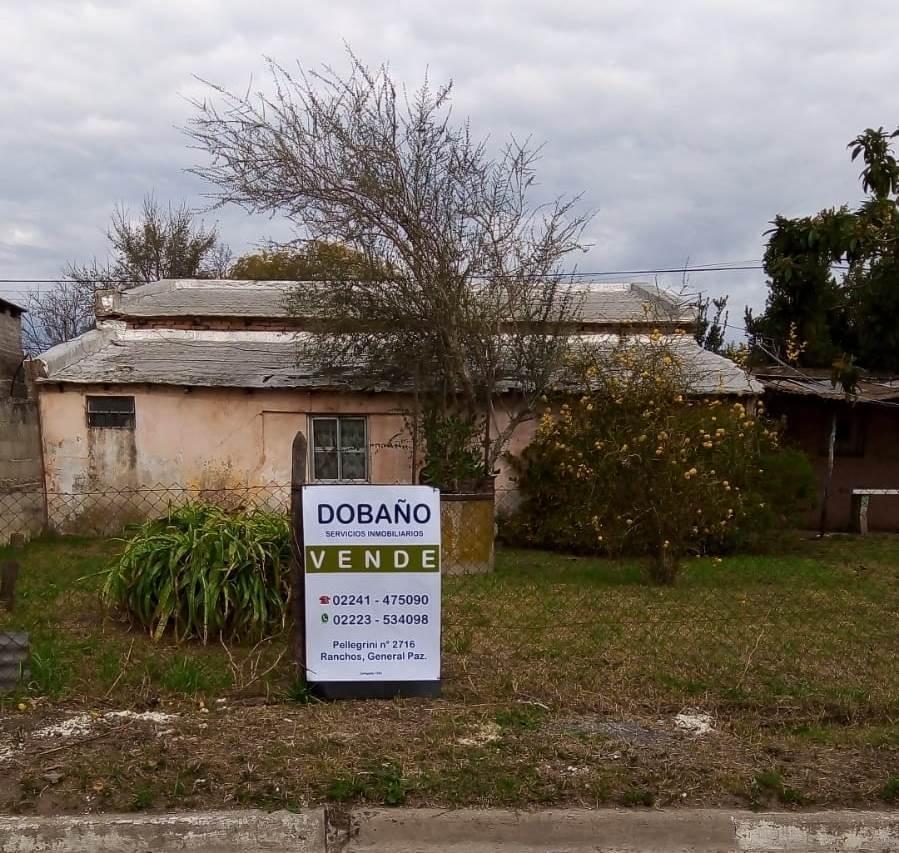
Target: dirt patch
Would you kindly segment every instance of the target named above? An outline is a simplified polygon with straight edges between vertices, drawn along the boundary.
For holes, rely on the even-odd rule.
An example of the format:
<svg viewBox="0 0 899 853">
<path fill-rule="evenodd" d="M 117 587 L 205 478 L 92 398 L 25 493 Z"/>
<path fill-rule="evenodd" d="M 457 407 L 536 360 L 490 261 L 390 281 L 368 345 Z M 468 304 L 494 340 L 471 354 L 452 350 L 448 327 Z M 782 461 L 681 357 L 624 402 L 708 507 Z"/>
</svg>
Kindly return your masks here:
<svg viewBox="0 0 899 853">
<path fill-rule="evenodd" d="M 90 713 L 74 707 L 65 712 L 41 707 L 0 720 L 17 751 L 3 768 L 0 808 L 8 812 L 153 810 L 232 807 L 297 808 L 328 800 L 449 807 L 626 804 L 753 806 L 763 802 L 785 808 L 812 805 L 882 806 L 880 792 L 899 761 L 899 747 L 862 745 L 852 749 L 834 747 L 782 729 L 766 729 L 741 717 L 738 723 L 717 719 L 715 731 L 699 738 L 676 727 L 672 716 L 612 720 L 597 714 L 545 714 L 537 724 L 496 725 L 496 708 L 472 708 L 449 701 L 395 701 L 306 705 L 278 704 L 245 705 L 217 703 L 205 711 L 195 703 L 167 703 L 158 713 L 176 720 L 144 719 L 141 712 L 118 717 L 109 712 L 96 716 L 90 733 L 66 739 L 36 737 L 39 732 Z"/>
</svg>

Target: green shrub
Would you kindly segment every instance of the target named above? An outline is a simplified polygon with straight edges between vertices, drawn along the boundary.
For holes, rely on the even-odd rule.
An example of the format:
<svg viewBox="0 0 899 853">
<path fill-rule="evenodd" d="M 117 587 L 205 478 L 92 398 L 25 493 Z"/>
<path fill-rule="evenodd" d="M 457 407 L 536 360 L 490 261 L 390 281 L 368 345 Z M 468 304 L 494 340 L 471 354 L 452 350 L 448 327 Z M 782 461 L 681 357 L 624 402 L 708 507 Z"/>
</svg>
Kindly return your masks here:
<svg viewBox="0 0 899 853">
<path fill-rule="evenodd" d="M 212 504 L 197 502 L 174 508 L 163 518 L 145 523 L 126 544 L 121 557 L 107 575 L 103 590 L 104 601 L 122 607 L 133 620 L 147 629 L 158 639 L 170 626 L 177 639 L 198 638 L 204 642 L 221 637 L 258 639 L 284 627 L 288 609 L 289 523 L 285 516 L 260 510 L 228 512 Z"/>
<path fill-rule="evenodd" d="M 760 539 L 774 528 L 791 522 L 797 511 L 808 507 L 815 483 L 808 460 L 796 451 L 780 449 L 777 426 L 739 402 L 690 396 L 698 381 L 681 347 L 656 333 L 644 340 L 627 340 L 603 351 L 583 351 L 573 366 L 572 392 L 558 407 L 547 407 L 531 445 L 513 462 L 522 500 L 516 514 L 502 523 L 502 537 L 516 543 L 583 553 L 651 555 L 651 577 L 658 582 L 672 583 L 682 558 L 689 553 L 721 553 Z"/>
</svg>

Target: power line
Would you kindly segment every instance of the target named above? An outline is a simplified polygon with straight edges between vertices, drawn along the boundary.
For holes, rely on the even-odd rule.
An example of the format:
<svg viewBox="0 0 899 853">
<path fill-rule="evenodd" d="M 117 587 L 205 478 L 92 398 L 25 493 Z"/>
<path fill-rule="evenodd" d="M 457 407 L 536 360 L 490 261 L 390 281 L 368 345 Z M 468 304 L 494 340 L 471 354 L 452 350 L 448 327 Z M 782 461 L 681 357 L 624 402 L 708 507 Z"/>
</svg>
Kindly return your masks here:
<svg viewBox="0 0 899 853">
<path fill-rule="evenodd" d="M 720 262 L 713 264 L 697 266 L 590 271 L 559 273 L 562 279 L 575 279 L 622 276 L 661 274 L 748 271 L 761 271 L 765 267 L 760 263 L 753 264 Z M 59 284 L 73 281 L 62 277 L 55 278 L 0 278 L 0 284 Z M 139 280 L 103 279 L 84 279 L 94 284 L 143 284 L 148 282 Z M 832 269 L 849 269 L 845 264 L 831 264 Z M 486 279 L 490 276 L 478 276 Z M 316 279 L 306 279 L 312 282 Z"/>
</svg>

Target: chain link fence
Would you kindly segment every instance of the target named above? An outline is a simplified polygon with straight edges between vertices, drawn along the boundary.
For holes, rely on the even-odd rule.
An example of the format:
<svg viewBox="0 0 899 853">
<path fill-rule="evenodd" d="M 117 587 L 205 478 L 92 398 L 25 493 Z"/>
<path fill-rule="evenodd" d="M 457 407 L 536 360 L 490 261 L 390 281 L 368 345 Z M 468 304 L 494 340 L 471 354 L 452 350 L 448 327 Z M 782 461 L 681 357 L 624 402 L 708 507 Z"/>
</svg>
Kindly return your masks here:
<svg viewBox="0 0 899 853">
<path fill-rule="evenodd" d="M 288 512 L 291 486 L 277 483 L 234 487 L 158 485 L 77 491 L 42 491 L 39 484 L 0 489 L 0 544 L 9 542 L 17 533 L 29 539 L 45 530 L 56 533 L 89 536 L 109 536 L 121 534 L 129 525 L 165 515 L 170 508 L 192 501 L 211 502 L 228 509 L 257 508 L 278 512 Z"/>
<path fill-rule="evenodd" d="M 9 542 L 17 533 L 28 539 L 46 530 L 57 533 L 91 536 L 117 535 L 130 525 L 164 515 L 170 508 L 191 501 L 211 502 L 227 509 L 258 508 L 276 512 L 288 512 L 290 500 L 290 484 L 274 483 L 239 486 L 188 486 L 157 484 L 144 486 L 68 491 L 48 491 L 45 495 L 39 482 L 0 488 L 0 544 Z M 511 488 L 496 489 L 496 515 L 512 513 L 517 505 L 517 493 Z"/>
<path fill-rule="evenodd" d="M 720 563 L 713 559 L 695 560 L 674 587 L 651 586 L 638 559 L 611 561 L 523 550 L 497 550 L 496 571 L 486 575 L 444 578 L 443 651 L 447 691 L 471 702 L 501 701 L 511 696 L 544 704 L 610 709 L 726 705 L 733 708 L 762 709 L 785 720 L 833 715 L 887 719 L 899 713 L 899 558 L 896 539 L 846 540 L 806 544 L 776 555 L 735 555 Z M 90 536 L 117 536 L 130 524 L 163 515 L 170 507 L 194 500 L 211 501 L 228 508 L 258 508 L 287 512 L 290 498 L 289 484 L 271 484 L 223 488 L 158 486 L 72 493 L 17 489 L 0 492 L 0 545 L 18 531 L 36 535 L 41 529 Z M 515 492 L 499 488 L 496 498 L 498 516 L 515 510 Z"/>
</svg>

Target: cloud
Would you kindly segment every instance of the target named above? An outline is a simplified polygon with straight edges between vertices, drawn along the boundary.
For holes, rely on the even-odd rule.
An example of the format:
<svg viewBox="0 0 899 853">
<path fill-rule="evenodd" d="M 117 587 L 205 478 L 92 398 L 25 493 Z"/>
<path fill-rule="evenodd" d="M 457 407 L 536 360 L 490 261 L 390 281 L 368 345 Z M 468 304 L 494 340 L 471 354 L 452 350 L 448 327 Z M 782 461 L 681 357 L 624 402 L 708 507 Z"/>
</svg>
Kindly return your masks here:
<svg viewBox="0 0 899 853">
<path fill-rule="evenodd" d="M 582 270 L 641 269 L 761 258 L 767 224 L 776 213 L 798 214 L 858 198 L 857 166 L 849 163 L 844 145 L 864 127 L 899 123 L 892 96 L 899 65 L 891 38 L 899 22 L 899 6 L 883 0 L 847 7 L 835 2 L 765 0 L 661 2 L 513 0 L 335 0 L 324 6 L 281 0 L 251 4 L 228 0 L 134 0 L 130 2 L 45 0 L 0 5 L 5 52 L 0 84 L 0 278 L 54 276 L 66 261 L 106 256 L 105 226 L 116 202 L 136 207 L 145 192 L 202 207 L 207 188 L 185 171 L 198 157 L 178 130 L 192 114 L 189 99 L 206 93 L 195 75 L 235 89 L 265 85 L 265 55 L 287 65 L 344 64 L 344 39 L 368 63 L 389 62 L 396 77 L 417 86 L 426 70 L 434 80 L 455 79 L 455 115 L 471 115 L 473 129 L 498 141 L 513 133 L 547 143 L 539 169 L 542 195 L 583 192 L 586 205 L 599 211 L 590 233 L 596 245 L 576 262 Z M 271 234 L 286 235 L 285 224 L 230 209 L 206 214 L 238 252 Z M 694 274 L 690 287 L 730 294 L 735 318 L 746 302 L 759 307 L 765 298 L 762 273 Z"/>
</svg>

